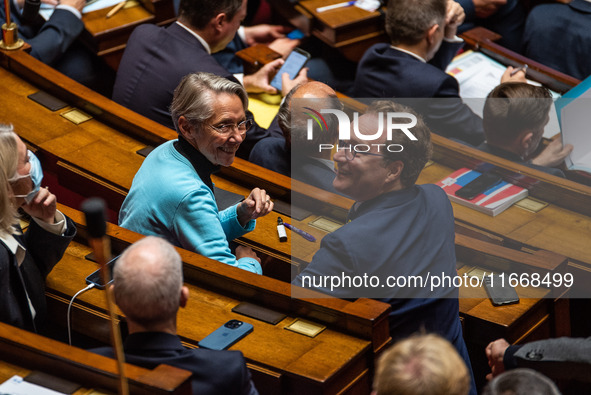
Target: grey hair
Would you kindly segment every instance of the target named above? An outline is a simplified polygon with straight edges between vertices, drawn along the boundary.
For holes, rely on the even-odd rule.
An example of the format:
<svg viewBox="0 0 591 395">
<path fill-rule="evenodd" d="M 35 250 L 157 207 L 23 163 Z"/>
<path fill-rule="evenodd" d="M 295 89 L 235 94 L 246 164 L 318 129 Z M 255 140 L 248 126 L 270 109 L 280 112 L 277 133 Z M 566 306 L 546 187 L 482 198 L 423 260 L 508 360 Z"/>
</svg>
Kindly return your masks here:
<svg viewBox="0 0 591 395">
<path fill-rule="evenodd" d="M 223 93 L 237 95 L 242 102 L 245 113 L 248 107 L 248 97 L 246 92 L 242 85 L 211 73 L 204 72 L 187 74 L 182 80 L 175 90 L 170 110 L 175 128 L 179 134 L 178 120 L 182 115 L 200 130 L 202 124 L 214 115 L 213 105 L 216 95 Z"/>
<path fill-rule="evenodd" d="M 168 241 L 154 236 L 149 236 L 129 246 L 117 261 L 113 269 L 114 289 L 115 298 L 119 307 L 130 319 L 145 326 L 175 318 L 178 309 L 183 281 L 182 264 L 180 256 Z"/>
<path fill-rule="evenodd" d="M 14 199 L 11 186 L 9 180 L 16 174 L 18 163 L 17 136 L 12 125 L 0 124 L 0 217 L 0 232 L 10 234 L 15 233 L 14 225 L 18 224 L 18 218 L 16 209 L 14 205 Z"/>
</svg>

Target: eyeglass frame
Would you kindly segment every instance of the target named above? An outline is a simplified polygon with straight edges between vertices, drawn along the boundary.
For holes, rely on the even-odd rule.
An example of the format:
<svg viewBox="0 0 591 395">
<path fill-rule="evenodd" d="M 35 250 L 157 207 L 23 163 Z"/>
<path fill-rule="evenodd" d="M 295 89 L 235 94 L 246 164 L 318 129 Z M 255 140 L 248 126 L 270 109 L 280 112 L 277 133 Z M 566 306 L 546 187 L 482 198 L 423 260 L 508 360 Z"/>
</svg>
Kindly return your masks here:
<svg viewBox="0 0 591 395">
<path fill-rule="evenodd" d="M 254 122 L 250 117 L 238 123 L 232 123 L 222 124 L 221 126 L 217 127 L 211 124 L 204 124 L 208 126 L 219 134 L 225 136 L 230 136 L 237 131 L 242 136 L 246 135 L 247 132 L 254 126 Z M 219 129 L 223 127 L 229 127 L 232 126 L 232 132 L 225 132 Z M 246 128 L 244 131 L 240 131 L 241 124 L 246 126 Z"/>
<path fill-rule="evenodd" d="M 383 155 L 384 154 L 379 154 L 368 152 L 361 152 L 357 151 L 354 149 L 351 150 L 342 150 L 343 153 L 346 160 L 350 162 L 354 160 L 357 155 L 358 154 L 381 157 L 387 159 L 389 158 Z M 339 140 L 336 147 L 341 147 L 342 140 Z M 346 152 L 352 153 L 352 157 L 350 158 L 347 156 L 350 155 Z M 337 152 L 339 152 L 338 148 L 337 148 Z"/>
</svg>

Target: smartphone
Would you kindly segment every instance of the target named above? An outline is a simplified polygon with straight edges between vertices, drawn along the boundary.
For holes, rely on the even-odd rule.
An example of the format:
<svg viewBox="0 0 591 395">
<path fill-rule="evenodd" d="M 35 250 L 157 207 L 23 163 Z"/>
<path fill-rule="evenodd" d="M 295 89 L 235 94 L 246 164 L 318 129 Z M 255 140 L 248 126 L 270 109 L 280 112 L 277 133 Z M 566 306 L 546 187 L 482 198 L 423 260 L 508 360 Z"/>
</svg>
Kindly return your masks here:
<svg viewBox="0 0 591 395">
<path fill-rule="evenodd" d="M 506 277 L 504 284 L 501 280 L 501 276 L 496 274 L 492 280 L 491 280 L 490 276 L 484 276 L 484 286 L 488 295 L 491 300 L 493 305 L 498 306 L 517 303 L 519 302 L 519 298 L 517 293 L 515 289 L 507 283 L 508 279 Z"/>
<path fill-rule="evenodd" d="M 283 90 L 282 89 L 282 76 L 286 71 L 291 79 L 295 78 L 300 71 L 311 57 L 309 53 L 299 48 L 295 48 L 289 55 L 286 60 L 277 73 L 274 77 L 270 84 L 279 91 Z"/>
<path fill-rule="evenodd" d="M 86 277 L 86 284 L 94 284 L 96 288 L 100 289 L 104 289 L 105 285 L 102 280 L 100 268 Z M 108 272 L 109 282 L 108 280 L 107 285 L 113 281 L 113 276 L 112 274 L 115 263 L 119 256 L 117 256 L 110 261 L 106 264 L 106 268 Z"/>
<path fill-rule="evenodd" d="M 503 179 L 501 177 L 490 173 L 484 173 L 455 192 L 455 195 L 464 199 L 471 200 L 498 183 Z"/>
<path fill-rule="evenodd" d="M 215 350 L 225 350 L 254 330 L 252 324 L 251 324 L 237 320 L 231 320 L 210 334 L 198 343 L 199 347 Z"/>
</svg>

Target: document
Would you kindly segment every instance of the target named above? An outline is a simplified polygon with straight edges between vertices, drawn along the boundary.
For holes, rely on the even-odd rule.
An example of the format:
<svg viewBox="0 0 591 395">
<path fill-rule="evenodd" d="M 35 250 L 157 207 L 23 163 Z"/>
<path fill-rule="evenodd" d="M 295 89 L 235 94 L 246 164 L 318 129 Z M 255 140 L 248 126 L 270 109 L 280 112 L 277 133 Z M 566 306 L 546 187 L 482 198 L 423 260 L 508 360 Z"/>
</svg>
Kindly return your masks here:
<svg viewBox="0 0 591 395">
<path fill-rule="evenodd" d="M 566 166 L 572 170 L 581 170 L 591 173 L 591 146 L 590 142 L 591 130 L 591 77 L 589 77 L 572 89 L 556 102 L 557 113 L 559 114 L 562 133 L 562 140 L 563 144 L 572 144 L 574 148 L 570 155 L 565 160 Z"/>
<path fill-rule="evenodd" d="M 459 84 L 460 88 L 460 96 L 464 101 L 472 110 L 476 114 L 482 117 L 484 105 L 484 100 L 493 89 L 500 84 L 501 78 L 506 69 L 504 65 L 479 52 L 469 50 L 455 57 L 446 70 L 447 73 L 455 77 Z M 550 109 L 550 119 L 544 130 L 544 137 L 548 138 L 552 137 L 560 132 L 559 122 L 554 108 Z M 555 100 L 561 96 L 558 93 L 551 91 L 552 96 Z M 541 84 L 528 79 L 528 83 L 539 86 Z"/>
<path fill-rule="evenodd" d="M 22 377 L 15 375 L 0 385 L 0 394 L 23 395 L 65 395 L 65 394 L 48 389 L 35 384 L 24 381 Z"/>
</svg>

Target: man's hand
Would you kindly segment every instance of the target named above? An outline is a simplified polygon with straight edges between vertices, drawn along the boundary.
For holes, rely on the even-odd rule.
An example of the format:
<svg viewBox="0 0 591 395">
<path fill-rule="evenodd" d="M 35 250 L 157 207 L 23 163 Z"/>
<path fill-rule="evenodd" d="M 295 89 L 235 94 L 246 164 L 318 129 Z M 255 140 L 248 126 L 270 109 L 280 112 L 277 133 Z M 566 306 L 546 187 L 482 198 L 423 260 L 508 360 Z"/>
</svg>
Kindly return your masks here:
<svg viewBox="0 0 591 395">
<path fill-rule="evenodd" d="M 254 188 L 246 199 L 237 206 L 237 217 L 240 224 L 244 227 L 250 220 L 267 215 L 269 213 L 273 210 L 274 205 L 264 189 Z"/>
<path fill-rule="evenodd" d="M 284 61 L 283 59 L 277 59 L 264 66 L 255 73 L 251 75 L 244 76 L 244 86 L 247 92 L 254 93 L 259 93 L 263 92 L 272 94 L 277 93 L 276 89 L 270 85 L 271 78 L 275 75 L 278 69 L 283 65 Z"/>
<path fill-rule="evenodd" d="M 465 14 L 464 10 L 461 5 L 457 2 L 453 0 L 448 0 L 447 5 L 446 15 L 445 22 L 444 37 L 448 39 L 453 39 L 456 35 L 457 30 L 458 26 L 462 24 L 465 18 Z"/>
<path fill-rule="evenodd" d="M 86 0 L 61 0 L 59 3 L 59 4 L 72 6 L 73 7 L 77 9 L 78 9 L 81 13 L 83 8 L 86 4 Z"/>
<path fill-rule="evenodd" d="M 548 145 L 537 157 L 533 159 L 531 163 L 536 165 L 548 167 L 555 167 L 559 165 L 564 161 L 565 157 L 571 153 L 574 147 L 570 144 L 563 146 L 561 141 L 558 137 Z"/>
<path fill-rule="evenodd" d="M 267 44 L 272 42 L 277 39 L 286 36 L 284 35 L 293 29 L 283 26 L 275 25 L 261 24 L 256 26 L 244 27 L 244 32 L 247 46 L 251 46 L 255 44 Z"/>
<path fill-rule="evenodd" d="M 301 40 L 290 39 L 286 37 L 282 37 L 284 38 L 279 38 L 275 40 L 268 45 L 269 48 L 282 55 L 284 59 L 301 43 Z"/>
<path fill-rule="evenodd" d="M 288 73 L 283 73 L 282 78 L 282 95 L 285 96 L 297 85 L 306 83 L 308 82 L 307 73 L 309 68 L 303 68 L 293 80 L 289 78 Z"/>
<path fill-rule="evenodd" d="M 508 66 L 501 78 L 501 83 L 510 82 L 520 82 L 527 83 L 526 76 L 526 72 L 525 70 L 521 70 L 517 71 L 512 77 L 511 74 L 517 69 L 511 66 Z"/>
<path fill-rule="evenodd" d="M 475 8 L 475 13 L 477 17 L 482 19 L 487 18 L 497 12 L 499 8 L 506 4 L 508 0 L 472 0 Z"/>
<path fill-rule="evenodd" d="M 56 223 L 55 222 L 56 204 L 57 200 L 55 195 L 49 192 L 48 188 L 40 188 L 40 190 L 32 201 L 28 204 L 23 205 L 22 208 L 31 216 L 39 219 L 50 224 Z"/>
<path fill-rule="evenodd" d="M 245 258 L 243 257 L 248 257 L 256 259 L 261 264 L 261 260 L 257 255 L 250 247 L 244 246 L 237 246 L 235 252 L 236 259 Z"/>
<path fill-rule="evenodd" d="M 485 350 L 486 355 L 488 359 L 488 363 L 491 369 L 491 373 L 486 376 L 487 380 L 489 380 L 504 372 L 505 368 L 503 363 L 503 359 L 506 349 L 511 345 L 504 339 L 497 339 L 488 345 Z"/>
</svg>

